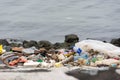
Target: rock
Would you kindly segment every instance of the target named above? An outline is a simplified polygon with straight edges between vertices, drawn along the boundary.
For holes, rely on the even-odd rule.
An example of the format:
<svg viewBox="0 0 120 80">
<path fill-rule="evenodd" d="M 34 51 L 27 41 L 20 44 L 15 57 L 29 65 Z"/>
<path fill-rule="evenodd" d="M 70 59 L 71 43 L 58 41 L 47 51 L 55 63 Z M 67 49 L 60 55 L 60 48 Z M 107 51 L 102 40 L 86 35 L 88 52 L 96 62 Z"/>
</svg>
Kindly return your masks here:
<svg viewBox="0 0 120 80">
<path fill-rule="evenodd" d="M 38 47 L 38 45 L 37 41 L 31 40 L 29 43 L 29 45 L 30 47 L 35 46 L 37 49 Z"/>
<path fill-rule="evenodd" d="M 70 35 L 66 35 L 65 38 L 65 42 L 70 43 L 75 43 L 79 41 L 79 39 L 77 35 L 73 34 L 68 34 Z"/>
<path fill-rule="evenodd" d="M 9 44 L 7 40 L 5 39 L 0 39 L 0 44 L 4 45 L 9 46 Z"/>
<path fill-rule="evenodd" d="M 12 43 L 9 45 L 12 47 L 18 47 L 22 46 L 22 44 Z"/>
<path fill-rule="evenodd" d="M 38 47 L 40 48 L 44 48 L 48 50 L 52 48 L 53 47 L 52 43 L 48 41 L 43 40 L 38 42 Z"/>
<path fill-rule="evenodd" d="M 27 40 L 23 41 L 23 47 L 25 48 L 29 48 L 29 44 L 28 46 L 29 42 L 30 41 L 25 41 Z"/>
<path fill-rule="evenodd" d="M 66 46 L 66 48 L 70 48 L 72 45 L 73 47 L 75 43 L 79 41 L 79 39 L 77 35 L 73 34 L 68 34 L 70 35 L 66 35 L 65 38 L 65 43 L 64 43 Z"/>
<path fill-rule="evenodd" d="M 29 48 L 35 46 L 37 49 L 38 47 L 38 45 L 36 41 L 32 40 L 30 41 L 23 41 L 23 47 L 25 48 Z"/>
<path fill-rule="evenodd" d="M 65 43 L 60 43 L 58 42 L 54 44 L 53 47 L 55 49 L 65 48 L 66 47 Z"/>
<path fill-rule="evenodd" d="M 9 38 L 11 39 L 6 39 L 10 45 L 10 43 L 13 43 L 22 44 L 23 42 L 23 40 L 19 39 L 13 39 Z"/>
<path fill-rule="evenodd" d="M 120 38 L 116 39 L 112 39 L 110 43 L 114 44 L 115 46 L 119 46 L 120 48 Z"/>
<path fill-rule="evenodd" d="M 64 43 L 66 48 L 69 49 L 73 46 L 75 46 L 75 43 L 65 43 L 67 42 Z"/>
<path fill-rule="evenodd" d="M 6 39 L 9 44 L 9 46 L 14 47 L 18 47 L 22 46 L 23 40 L 15 39 L 10 39 L 12 38 L 8 39 L 10 38 Z"/>
</svg>

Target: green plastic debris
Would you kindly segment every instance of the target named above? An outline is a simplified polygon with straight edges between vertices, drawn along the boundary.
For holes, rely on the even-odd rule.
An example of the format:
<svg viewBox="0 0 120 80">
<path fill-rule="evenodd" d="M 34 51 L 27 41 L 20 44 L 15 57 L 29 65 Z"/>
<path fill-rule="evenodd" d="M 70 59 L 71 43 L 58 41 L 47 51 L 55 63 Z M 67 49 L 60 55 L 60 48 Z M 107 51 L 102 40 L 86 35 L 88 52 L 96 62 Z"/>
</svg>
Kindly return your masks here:
<svg viewBox="0 0 120 80">
<path fill-rule="evenodd" d="M 97 58 L 92 58 L 92 62 L 95 63 L 97 60 Z"/>
<path fill-rule="evenodd" d="M 44 61 L 40 59 L 38 60 L 36 61 L 38 62 L 42 62 Z"/>
</svg>

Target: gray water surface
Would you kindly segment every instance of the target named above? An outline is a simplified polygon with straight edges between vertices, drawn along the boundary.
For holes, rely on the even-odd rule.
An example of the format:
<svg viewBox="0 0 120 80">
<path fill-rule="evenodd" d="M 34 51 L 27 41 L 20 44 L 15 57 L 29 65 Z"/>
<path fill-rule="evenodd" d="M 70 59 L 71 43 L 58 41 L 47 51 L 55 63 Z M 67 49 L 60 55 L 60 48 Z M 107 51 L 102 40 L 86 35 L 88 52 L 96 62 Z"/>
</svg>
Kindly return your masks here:
<svg viewBox="0 0 120 80">
<path fill-rule="evenodd" d="M 120 26 L 120 0 L 0 0 L 0 38 L 15 38 L 19 39 L 36 40 L 48 40 L 54 42 L 59 42 L 64 41 L 64 35 L 73 33 L 78 35 L 80 39 L 80 40 L 88 38 L 94 38 L 106 40 L 110 40 L 111 38 L 115 38 L 120 37 L 120 32 L 119 34 Z"/>
</svg>

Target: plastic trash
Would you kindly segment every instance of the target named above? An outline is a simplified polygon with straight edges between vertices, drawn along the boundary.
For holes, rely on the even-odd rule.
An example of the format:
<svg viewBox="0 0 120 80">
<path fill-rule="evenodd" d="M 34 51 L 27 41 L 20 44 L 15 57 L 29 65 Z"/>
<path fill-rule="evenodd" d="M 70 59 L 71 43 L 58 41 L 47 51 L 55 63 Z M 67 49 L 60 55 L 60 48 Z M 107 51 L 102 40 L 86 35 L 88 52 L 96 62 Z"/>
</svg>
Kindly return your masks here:
<svg viewBox="0 0 120 80">
<path fill-rule="evenodd" d="M 22 50 L 23 53 L 30 54 L 32 54 L 36 51 L 34 50 L 38 50 L 34 47 L 30 47 L 32 48 L 27 48 Z"/>
<path fill-rule="evenodd" d="M 10 62 L 9 63 L 10 66 L 15 66 L 19 61 L 20 60 L 16 59 Z"/>
<path fill-rule="evenodd" d="M 75 46 L 81 49 L 86 52 L 89 52 L 92 48 L 95 52 L 96 51 L 99 53 L 104 53 L 104 54 L 109 56 L 112 57 L 120 58 L 120 47 L 115 46 L 109 43 L 105 43 L 101 41 L 93 40 L 83 40 L 83 41 L 76 43 L 75 42 Z"/>
<path fill-rule="evenodd" d="M 120 61 L 119 60 L 111 59 L 105 59 L 101 61 L 96 61 L 95 64 L 98 65 L 102 64 L 107 65 L 109 65 L 109 67 L 112 63 L 112 65 L 115 64 L 120 64 Z"/>
<path fill-rule="evenodd" d="M 117 66 L 117 64 L 111 64 L 111 68 L 112 67 L 116 68 Z"/>
<path fill-rule="evenodd" d="M 90 61 L 87 59 L 86 61 L 86 65 L 90 65 Z"/>
<path fill-rule="evenodd" d="M 1 44 L 0 47 L 0 54 L 2 54 L 3 48 Z"/>
<path fill-rule="evenodd" d="M 65 55 L 63 56 L 70 57 L 72 55 L 77 54 L 74 52 L 67 52 L 63 54 Z"/>
<path fill-rule="evenodd" d="M 12 51 L 19 52 L 23 52 L 21 51 L 25 48 L 21 47 L 12 47 Z"/>
<path fill-rule="evenodd" d="M 63 54 L 59 54 L 58 57 L 59 61 L 61 61 L 65 59 L 65 56 Z"/>
<path fill-rule="evenodd" d="M 97 60 L 100 61 L 104 59 L 103 55 L 97 55 Z"/>
<path fill-rule="evenodd" d="M 118 65 L 117 68 L 120 68 L 120 65 Z"/>
<path fill-rule="evenodd" d="M 74 61 L 78 60 L 79 58 L 88 59 L 88 55 L 86 54 L 81 54 L 83 55 L 78 56 L 80 55 L 74 56 Z"/>
<path fill-rule="evenodd" d="M 78 56 L 74 56 L 74 61 L 78 60 L 78 59 L 82 57 Z"/>
<path fill-rule="evenodd" d="M 0 45 L 0 54 L 2 54 L 6 51 L 3 49 L 3 45 Z"/>
<path fill-rule="evenodd" d="M 10 52 L 11 51 L 11 47 L 9 46 L 4 46 L 4 50 L 5 48 L 6 52 Z"/>
<path fill-rule="evenodd" d="M 27 58 L 23 56 L 22 56 L 18 58 L 19 62 L 27 62 Z"/>
<path fill-rule="evenodd" d="M 40 59 L 38 60 L 36 61 L 38 62 L 42 62 L 44 61 Z"/>
<path fill-rule="evenodd" d="M 55 63 L 55 67 L 58 68 L 64 66 L 59 62 L 57 63 Z"/>
<path fill-rule="evenodd" d="M 77 62 L 81 65 L 87 65 L 87 60 L 83 59 L 84 58 L 79 58 Z"/>
<path fill-rule="evenodd" d="M 33 62 L 32 60 L 28 60 L 25 64 L 24 62 L 24 67 L 36 67 L 41 63 L 37 62 Z"/>
<path fill-rule="evenodd" d="M 74 45 L 73 50 L 80 55 L 82 51 L 81 49 L 75 46 Z"/>
<path fill-rule="evenodd" d="M 81 58 L 88 59 L 88 54 L 83 54 L 82 53 Z"/>
<path fill-rule="evenodd" d="M 96 57 L 92 58 L 91 62 L 92 61 L 94 64 L 97 60 L 97 59 Z"/>
</svg>

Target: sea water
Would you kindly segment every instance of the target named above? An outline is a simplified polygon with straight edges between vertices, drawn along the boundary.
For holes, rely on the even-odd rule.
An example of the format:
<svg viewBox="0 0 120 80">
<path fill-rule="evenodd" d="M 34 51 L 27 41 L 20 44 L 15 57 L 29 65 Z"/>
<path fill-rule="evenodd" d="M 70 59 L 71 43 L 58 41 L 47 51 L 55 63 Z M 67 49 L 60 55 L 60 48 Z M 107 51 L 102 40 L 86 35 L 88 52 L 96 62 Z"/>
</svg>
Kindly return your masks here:
<svg viewBox="0 0 120 80">
<path fill-rule="evenodd" d="M 77 34 L 81 41 L 82 40 L 87 38 L 100 39 L 105 40 L 109 40 L 113 38 L 118 38 L 120 34 L 120 8 L 120 0 L 0 0 L 0 38 L 13 38 L 17 39 L 36 40 L 48 40 L 52 42 L 63 42 L 64 40 L 64 36 L 68 34 Z"/>
</svg>

